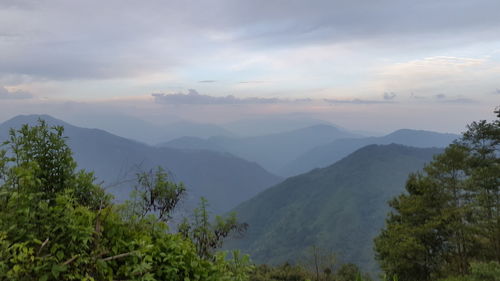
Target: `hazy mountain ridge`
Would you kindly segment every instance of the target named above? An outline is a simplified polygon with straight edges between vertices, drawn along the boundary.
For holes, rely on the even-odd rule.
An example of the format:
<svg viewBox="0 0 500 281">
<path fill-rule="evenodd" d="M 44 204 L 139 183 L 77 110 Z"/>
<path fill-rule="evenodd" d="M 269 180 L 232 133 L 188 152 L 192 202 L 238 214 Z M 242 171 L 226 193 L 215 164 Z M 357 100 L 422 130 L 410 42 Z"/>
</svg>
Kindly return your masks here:
<svg viewBox="0 0 500 281">
<path fill-rule="evenodd" d="M 311 170 L 315 168 L 325 167 L 332 164 L 358 149 L 367 145 L 376 144 L 389 144 L 394 143 L 408 146 L 424 148 L 431 147 L 445 147 L 458 138 L 458 135 L 420 130 L 400 129 L 390 134 L 380 137 L 353 138 L 336 140 L 330 143 L 318 146 L 304 153 L 289 163 L 279 174 L 286 176 L 291 176 L 303 173 Z"/>
<path fill-rule="evenodd" d="M 214 136 L 234 136 L 235 134 L 228 130 L 218 125 L 212 124 L 193 122 L 181 119 L 175 116 L 170 116 L 170 118 L 162 120 L 158 123 L 154 123 L 131 116 L 127 115 L 112 115 L 114 114 L 105 115 L 99 114 L 95 115 L 88 114 L 84 115 L 70 116 L 70 123 L 74 124 L 80 127 L 91 128 L 98 128 L 117 135 L 152 145 L 185 136 L 196 137 L 200 137 L 204 138 Z"/>
<path fill-rule="evenodd" d="M 65 135 L 69 137 L 68 143 L 80 168 L 94 171 L 99 181 L 105 181 L 104 186 L 109 186 L 119 182 L 125 182 L 109 189 L 120 200 L 127 199 L 133 184 L 129 179 L 133 179 L 136 172 L 153 168 L 159 165 L 170 171 L 176 181 L 184 181 L 189 191 L 187 205 L 192 204 L 201 196 L 206 196 L 214 211 L 219 212 L 226 211 L 240 202 L 249 198 L 268 187 L 279 182 L 281 178 L 271 174 L 255 163 L 249 162 L 229 154 L 210 151 L 194 151 L 153 147 L 108 133 L 104 130 L 79 128 L 46 115 L 30 115 L 28 116 L 18 116 L 0 124 L 0 139 L 6 139 L 9 128 L 17 128 L 23 124 L 36 124 L 38 118 L 44 119 L 51 125 L 61 125 L 65 127 Z"/>
<path fill-rule="evenodd" d="M 325 125 L 334 126 L 340 129 L 338 126 L 327 121 L 299 114 L 287 114 L 283 115 L 276 115 L 267 117 L 251 118 L 245 118 L 227 123 L 221 125 L 222 127 L 243 137 L 261 136 L 279 133 L 284 133 L 300 129 L 317 125 Z"/>
<path fill-rule="evenodd" d="M 291 131 L 260 136 L 241 138 L 235 138 L 218 136 L 205 139 L 197 138 L 184 138 L 176 139 L 162 144 L 159 146 L 168 147 L 190 149 L 207 149 L 217 151 L 226 151 L 245 159 L 256 162 L 266 169 L 274 173 L 281 171 L 289 162 L 297 158 L 298 156 L 316 146 L 331 142 L 336 139 L 359 136 L 331 125 L 323 124 L 315 125 Z"/>
<path fill-rule="evenodd" d="M 408 174 L 422 168 L 425 163 L 430 161 L 433 155 L 440 153 L 441 149 L 432 148 L 428 149 L 407 147 L 394 144 L 389 145 L 372 145 L 362 148 L 327 168 L 315 169 L 308 173 L 286 179 L 285 181 L 262 192 L 255 197 L 239 205 L 234 210 L 242 221 L 249 223 L 249 231 L 243 239 L 231 241 L 229 248 L 238 248 L 252 255 L 253 260 L 259 263 L 279 263 L 301 259 L 308 247 L 314 245 L 337 253 L 344 262 L 354 262 L 367 271 L 376 270 L 372 248 L 372 240 L 383 225 L 388 208 L 387 201 L 395 195 L 403 191 Z"/>
</svg>

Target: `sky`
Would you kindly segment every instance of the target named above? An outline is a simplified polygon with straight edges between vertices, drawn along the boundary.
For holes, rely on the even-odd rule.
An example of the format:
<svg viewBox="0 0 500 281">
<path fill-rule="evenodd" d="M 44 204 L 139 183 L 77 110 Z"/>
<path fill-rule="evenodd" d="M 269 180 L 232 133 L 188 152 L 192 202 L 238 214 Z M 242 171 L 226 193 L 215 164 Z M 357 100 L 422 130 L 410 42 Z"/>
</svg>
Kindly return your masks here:
<svg viewBox="0 0 500 281">
<path fill-rule="evenodd" d="M 207 123 L 224 123 L 243 118 L 301 115 L 326 120 L 347 128 L 386 132 L 401 128 L 410 128 L 452 132 L 462 132 L 466 123 L 479 119 L 492 119 L 494 109 L 500 102 L 500 0 L 422 0 L 418 1 L 390 0 L 327 0 L 323 1 L 269 0 L 240 1 L 236 0 L 199 1 L 185 0 L 94 0 L 78 1 L 56 0 L 0 0 L 0 122 L 17 114 L 42 113 L 63 117 L 107 114 L 128 115 L 154 122 L 166 122 L 181 119 Z"/>
</svg>

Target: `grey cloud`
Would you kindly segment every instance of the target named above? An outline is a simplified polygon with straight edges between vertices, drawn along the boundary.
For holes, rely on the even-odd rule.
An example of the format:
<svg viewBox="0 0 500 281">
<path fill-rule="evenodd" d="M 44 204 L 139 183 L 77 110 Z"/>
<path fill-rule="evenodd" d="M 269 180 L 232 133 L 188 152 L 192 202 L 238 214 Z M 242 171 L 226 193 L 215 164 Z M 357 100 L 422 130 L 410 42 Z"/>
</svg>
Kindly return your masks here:
<svg viewBox="0 0 500 281">
<path fill-rule="evenodd" d="M 405 38 L 416 38 L 412 41 L 421 44 L 424 40 L 419 36 L 440 35 L 442 39 L 449 38 L 456 38 L 460 35 L 468 36 L 470 40 L 477 39 L 478 31 L 483 32 L 484 39 L 491 40 L 491 35 L 497 34 L 497 29 L 500 25 L 500 21 L 496 12 L 500 7 L 500 3 L 495 0 L 481 0 L 477 1 L 457 0 L 443 0 L 437 5 L 435 1 L 428 0 L 411 2 L 392 0 L 370 1 L 345 1 L 341 0 L 333 1 L 288 1 L 286 6 L 276 1 L 256 0 L 232 5 L 238 7 L 231 13 L 241 21 L 247 22 L 248 28 L 240 37 L 247 42 L 252 41 L 262 44 L 308 44 L 319 41 L 336 42 L 349 42 L 361 40 L 390 38 L 391 40 Z M 269 23 L 264 27 L 261 22 Z"/>
<path fill-rule="evenodd" d="M 326 102 L 332 104 L 378 104 L 387 104 L 394 103 L 393 101 L 387 100 L 367 100 L 355 98 L 355 99 L 346 100 L 336 99 L 322 99 Z"/>
<path fill-rule="evenodd" d="M 299 103 L 306 103 L 313 102 L 314 100 L 310 98 L 300 98 L 302 99 L 298 99 L 292 100 L 292 102 Z"/>
<path fill-rule="evenodd" d="M 436 100 L 441 103 L 446 103 L 465 104 L 476 103 L 477 101 L 473 99 L 460 97 L 461 96 L 449 97 L 444 94 L 437 94 L 433 96 L 435 100 Z"/>
<path fill-rule="evenodd" d="M 495 94 L 500 95 L 500 89 L 495 89 L 497 90 L 493 93 Z"/>
<path fill-rule="evenodd" d="M 89 42 L 70 41 L 66 42 L 55 42 L 47 44 L 32 43 L 39 48 L 22 47 L 23 51 L 22 55 L 17 55 L 18 51 L 13 47 L 0 53 L 0 75 L 12 75 L 29 76 L 44 79 L 62 80 L 79 79 L 107 79 L 121 77 L 134 77 L 164 69 L 163 64 L 173 66 L 177 65 L 176 58 L 165 58 L 155 61 L 148 52 L 146 47 L 134 45 L 130 42 L 109 42 L 100 48 L 98 42 Z"/>
<path fill-rule="evenodd" d="M 152 95 L 156 103 L 162 104 L 179 105 L 227 105 L 250 104 L 275 104 L 279 103 L 302 102 L 310 102 L 310 99 L 303 99 L 293 100 L 273 98 L 262 98 L 258 97 L 242 98 L 238 98 L 231 95 L 220 97 L 199 94 L 196 90 L 190 89 L 187 94 L 181 93 L 163 94 L 165 93 L 153 93 Z"/>
<path fill-rule="evenodd" d="M 252 80 L 254 81 L 243 81 L 237 82 L 240 84 L 255 84 L 264 83 L 267 81 L 256 80 Z"/>
<path fill-rule="evenodd" d="M 383 99 L 386 100 L 392 100 L 396 98 L 396 94 L 393 92 L 385 92 L 383 95 Z"/>
<path fill-rule="evenodd" d="M 436 94 L 429 97 L 423 96 L 418 96 L 413 93 L 411 93 L 410 98 L 412 99 L 424 101 L 428 103 L 437 103 L 458 104 L 467 104 L 476 103 L 479 101 L 472 99 L 468 98 L 464 98 L 460 96 L 451 96 L 451 97 L 445 94 Z"/>
<path fill-rule="evenodd" d="M 15 91 L 10 91 L 5 88 L 0 86 L 0 100 L 3 99 L 3 100 L 10 99 L 10 100 L 17 99 L 29 99 L 33 98 L 33 95 L 31 93 L 24 91 L 19 90 Z"/>
<path fill-rule="evenodd" d="M 218 81 L 215 80 L 200 80 L 202 81 L 198 81 L 198 83 L 214 83 Z"/>
<path fill-rule="evenodd" d="M 445 103 L 463 104 L 470 104 L 479 102 L 473 99 L 465 98 L 453 98 L 449 99 L 445 99 L 441 101 Z"/>
<path fill-rule="evenodd" d="M 1 22 L 10 23 L 0 25 L 0 34 L 19 34 L 15 40 L 3 41 L 0 45 L 0 75 L 14 74 L 61 80 L 70 79 L 101 79 L 133 76 L 172 69 L 198 59 L 201 53 L 204 58 L 215 50 L 235 44 L 242 48 L 289 48 L 294 45 L 308 45 L 326 42 L 356 42 L 375 39 L 386 47 L 402 38 L 411 38 L 415 42 L 445 42 L 456 45 L 456 39 L 473 41 L 498 39 L 500 2 L 496 0 L 441 0 L 438 5 L 434 0 L 411 1 L 389 0 L 372 1 L 352 0 L 320 0 L 314 1 L 292 0 L 286 2 L 274 0 L 237 1 L 233 0 L 207 1 L 126 1 L 118 0 L 100 1 L 96 0 L 73 1 L 5 0 L 0 2 L 0 9 L 8 10 Z M 208 32 L 227 34 L 229 39 L 209 39 Z M 438 36 L 444 40 L 427 40 L 430 36 Z"/>
<path fill-rule="evenodd" d="M 12 33 L 13 32 L 2 31 L 4 32 L 0 32 L 0 38 L 2 38 L 2 40 L 7 40 L 15 38 L 20 36 L 20 34 Z"/>
<path fill-rule="evenodd" d="M 8 0 L 0 5 L 0 10 L 5 17 L 1 20 L 10 24 L 0 24 L 0 34 L 16 34 L 13 40 L 2 40 L 0 46 L 0 76 L 16 75 L 55 80 L 82 79 L 103 79 L 123 77 L 135 77 L 172 69 L 182 60 L 184 51 L 193 45 L 193 38 L 176 33 L 173 22 L 163 22 L 163 18 L 175 19 L 167 15 L 159 17 L 160 11 L 156 10 L 155 3 L 147 4 L 112 0 L 104 2 L 92 0 L 85 2 L 70 2 L 58 3 L 51 1 L 22 0 L 18 1 Z M 165 38 L 176 38 L 175 44 Z M 135 20 L 131 22 L 131 14 Z"/>
<path fill-rule="evenodd" d="M 30 9 L 36 6 L 38 6 L 37 5 L 36 1 L 24 0 L 2 0 L 0 3 L 0 8 L 7 9 Z"/>
<path fill-rule="evenodd" d="M 427 98 L 423 96 L 416 95 L 413 93 L 411 93 L 410 96 L 411 99 L 423 100 Z"/>
<path fill-rule="evenodd" d="M 424 101 L 428 103 L 434 103 L 461 104 L 467 104 L 476 103 L 479 101 L 472 99 L 468 98 L 464 98 L 460 96 L 449 96 L 443 93 L 432 95 L 428 97 L 424 96 L 418 96 L 413 93 L 411 93 L 410 98 L 412 99 Z"/>
</svg>

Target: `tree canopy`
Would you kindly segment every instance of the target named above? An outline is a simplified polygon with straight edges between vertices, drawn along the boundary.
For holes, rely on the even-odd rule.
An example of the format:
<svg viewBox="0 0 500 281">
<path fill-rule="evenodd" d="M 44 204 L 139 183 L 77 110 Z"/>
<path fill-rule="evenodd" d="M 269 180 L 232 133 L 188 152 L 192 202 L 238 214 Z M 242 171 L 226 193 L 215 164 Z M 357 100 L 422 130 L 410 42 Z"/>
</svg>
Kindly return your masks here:
<svg viewBox="0 0 500 281">
<path fill-rule="evenodd" d="M 485 120 L 471 123 L 461 137 L 446 149 L 444 153 L 435 157 L 433 161 L 425 167 L 422 173 L 411 174 L 406 185 L 406 193 L 400 195 L 389 202 L 393 210 L 388 216 L 385 227 L 375 241 L 375 248 L 378 260 L 385 273 L 391 277 L 397 276 L 401 280 L 436 280 L 440 278 L 459 276 L 466 278 L 485 263 L 492 262 L 498 266 L 500 261 L 500 115 L 499 119 L 489 122 Z"/>
</svg>

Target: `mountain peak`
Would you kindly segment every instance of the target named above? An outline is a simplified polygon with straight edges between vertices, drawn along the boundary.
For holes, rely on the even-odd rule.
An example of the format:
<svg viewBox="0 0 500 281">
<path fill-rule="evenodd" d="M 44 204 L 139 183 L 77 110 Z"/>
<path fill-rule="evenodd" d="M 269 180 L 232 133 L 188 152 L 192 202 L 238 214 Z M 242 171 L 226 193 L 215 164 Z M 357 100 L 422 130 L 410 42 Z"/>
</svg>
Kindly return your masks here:
<svg viewBox="0 0 500 281">
<path fill-rule="evenodd" d="M 61 120 L 45 114 L 31 114 L 29 115 L 18 115 L 12 118 L 7 120 L 0 125 L 5 126 L 6 126 L 10 128 L 17 128 L 24 124 L 35 125 L 38 121 L 39 120 L 45 120 L 49 125 L 54 126 L 66 126 L 64 127 L 73 126 Z"/>
<path fill-rule="evenodd" d="M 330 124 L 318 124 L 310 126 L 297 130 L 326 130 L 339 131 L 339 129 L 337 127 Z"/>
<path fill-rule="evenodd" d="M 452 134 L 435 132 L 433 131 L 424 130 L 408 129 L 399 129 L 385 136 L 388 137 L 401 137 L 422 136 L 449 136 L 454 134 Z"/>
</svg>

